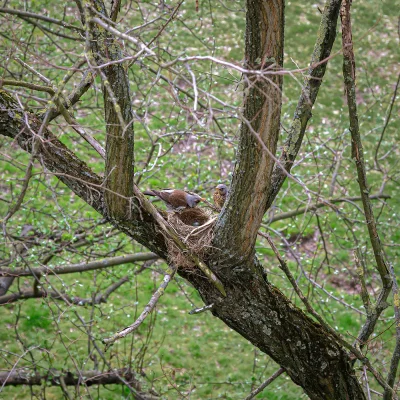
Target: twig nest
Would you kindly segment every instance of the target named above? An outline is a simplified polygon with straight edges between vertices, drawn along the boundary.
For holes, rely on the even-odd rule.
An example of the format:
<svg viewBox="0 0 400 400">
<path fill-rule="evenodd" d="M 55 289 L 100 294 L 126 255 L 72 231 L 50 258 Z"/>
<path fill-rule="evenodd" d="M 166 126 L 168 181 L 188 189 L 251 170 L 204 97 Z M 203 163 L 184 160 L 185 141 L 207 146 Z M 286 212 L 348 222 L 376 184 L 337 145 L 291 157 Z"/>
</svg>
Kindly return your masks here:
<svg viewBox="0 0 400 400">
<path fill-rule="evenodd" d="M 189 248 L 191 252 L 195 254 L 202 260 L 209 249 L 213 238 L 213 229 L 215 224 L 216 218 L 212 211 L 204 208 L 197 207 L 195 208 L 186 209 L 179 213 L 169 213 L 167 218 L 169 223 L 174 229 L 184 244 Z M 178 267 L 189 269 L 195 268 L 195 264 L 185 256 L 185 255 L 175 244 L 172 239 L 167 239 L 167 244 L 170 261 Z"/>
<path fill-rule="evenodd" d="M 182 223 L 188 226 L 197 227 L 204 225 L 207 221 L 208 222 L 210 218 L 210 214 L 207 213 L 204 209 L 200 208 L 189 208 L 184 210 L 180 213 L 175 213 L 174 215 L 178 217 Z"/>
</svg>

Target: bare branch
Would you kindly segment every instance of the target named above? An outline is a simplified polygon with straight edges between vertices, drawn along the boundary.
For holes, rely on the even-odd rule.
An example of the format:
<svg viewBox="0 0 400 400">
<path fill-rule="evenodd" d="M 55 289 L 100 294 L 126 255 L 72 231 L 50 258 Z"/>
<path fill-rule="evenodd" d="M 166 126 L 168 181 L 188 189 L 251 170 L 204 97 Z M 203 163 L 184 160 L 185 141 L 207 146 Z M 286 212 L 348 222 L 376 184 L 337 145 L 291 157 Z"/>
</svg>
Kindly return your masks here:
<svg viewBox="0 0 400 400">
<path fill-rule="evenodd" d="M 52 87 L 39 85 L 32 83 L 27 82 L 8 79 L 0 79 L 0 87 L 3 85 L 23 87 L 34 90 L 46 92 L 52 95 L 56 94 L 55 93 L 54 89 Z"/>
<path fill-rule="evenodd" d="M 392 264 L 389 264 L 389 270 L 391 274 L 393 282 L 393 305 L 395 317 L 396 325 L 396 342 L 392 357 L 388 374 L 387 379 L 388 385 L 392 388 L 394 388 L 396 377 L 398 378 L 397 373 L 400 360 L 400 293 L 394 269 Z M 384 400 L 392 400 L 392 392 L 386 389 L 383 396 Z"/>
<path fill-rule="evenodd" d="M 63 21 L 48 17 L 42 15 L 24 11 L 14 9 L 0 8 L 0 13 L 8 14 L 12 15 L 16 15 L 20 17 L 35 18 L 33 19 L 41 20 L 61 26 L 65 28 L 74 30 L 81 33 L 85 33 L 83 29 L 67 23 Z"/>
<path fill-rule="evenodd" d="M 139 327 L 154 308 L 160 298 L 164 293 L 169 283 L 173 277 L 176 271 L 176 267 L 170 266 L 166 270 L 163 281 L 155 292 L 142 312 L 135 322 L 131 325 L 116 333 L 110 337 L 102 340 L 106 346 L 105 351 L 117 340 L 123 338 L 135 330 Z"/>
<path fill-rule="evenodd" d="M 136 253 L 134 254 L 121 256 L 99 260 L 87 263 L 82 263 L 58 266 L 54 267 L 48 267 L 32 268 L 31 270 L 21 269 L 0 269 L 0 277 L 12 277 L 31 276 L 52 275 L 71 274 L 69 273 L 83 272 L 107 268 L 114 266 L 142 261 L 155 260 L 159 258 L 159 256 L 153 253 Z"/>
<path fill-rule="evenodd" d="M 348 106 L 352 149 L 352 157 L 355 162 L 357 171 L 357 180 L 362 200 L 366 223 L 369 235 L 369 240 L 373 249 L 377 269 L 379 273 L 383 287 L 379 295 L 377 303 L 372 307 L 372 311 L 368 316 L 358 336 L 358 340 L 362 346 L 372 333 L 380 315 L 386 306 L 386 300 L 390 292 L 392 285 L 392 281 L 386 260 L 384 250 L 379 235 L 369 195 L 369 189 L 359 126 L 357 110 L 355 81 L 356 77 L 355 60 L 353 49 L 350 11 L 351 1 L 347 0 L 343 0 L 340 12 L 342 27 L 343 69 L 343 74 Z"/>
<path fill-rule="evenodd" d="M 333 204 L 344 202 L 350 202 L 359 201 L 363 198 L 359 196 L 357 197 L 350 197 L 340 198 L 326 199 L 326 201 L 322 201 L 317 203 L 312 204 L 308 206 L 276 215 L 267 219 L 268 223 L 271 223 L 285 219 L 291 218 L 300 215 L 304 214 L 308 212 L 313 212 L 321 208 L 325 207 L 329 207 Z M 370 199 L 388 199 L 392 197 L 388 195 L 375 194 L 370 196 Z"/>
<path fill-rule="evenodd" d="M 216 226 L 213 244 L 219 249 L 224 249 L 226 243 L 230 243 L 230 250 L 234 249 L 233 257 L 252 258 L 258 230 L 264 214 L 268 190 L 270 185 L 280 127 L 280 119 L 282 96 L 282 76 L 274 73 L 267 78 L 256 75 L 248 75 L 245 79 L 243 120 L 241 126 L 240 140 L 238 146 L 236 163 L 229 196 L 222 210 Z M 280 0 L 275 2 L 247 1 L 246 30 L 245 68 L 260 71 L 279 71 L 283 66 L 284 2 Z"/>
<path fill-rule="evenodd" d="M 245 400 L 249 400 L 253 399 L 256 395 L 260 393 L 270 384 L 277 378 L 282 374 L 285 372 L 284 368 L 280 368 L 272 375 L 267 379 L 257 388 L 248 395 L 245 399 Z"/>
</svg>

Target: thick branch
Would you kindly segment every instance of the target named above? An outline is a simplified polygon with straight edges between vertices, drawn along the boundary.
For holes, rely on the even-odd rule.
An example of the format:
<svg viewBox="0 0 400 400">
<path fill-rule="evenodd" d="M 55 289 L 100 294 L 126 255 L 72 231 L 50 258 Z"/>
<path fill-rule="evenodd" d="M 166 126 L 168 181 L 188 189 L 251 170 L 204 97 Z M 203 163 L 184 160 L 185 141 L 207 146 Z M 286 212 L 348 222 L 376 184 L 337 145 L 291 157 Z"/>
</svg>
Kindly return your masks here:
<svg viewBox="0 0 400 400">
<path fill-rule="evenodd" d="M 239 259 L 222 260 L 217 255 L 206 263 L 214 269 L 223 272 L 219 274 L 227 293 L 227 297 L 223 298 L 214 290 L 210 290 L 210 284 L 196 274 L 183 271 L 179 272 L 197 288 L 205 304 L 214 304 L 211 310 L 212 313 L 262 351 L 269 355 L 277 364 L 281 366 L 295 383 L 301 386 L 312 400 L 365 400 L 364 393 L 355 375 L 348 353 L 326 329 L 314 321 L 292 303 L 275 287 L 267 282 L 257 271 L 261 268 L 257 260 L 252 260 L 245 264 Z"/>
<path fill-rule="evenodd" d="M 125 220 L 131 210 L 129 199 L 133 197 L 134 174 L 134 138 L 132 102 L 129 87 L 129 76 L 121 63 L 108 65 L 99 71 L 102 78 L 106 129 L 107 134 L 106 141 L 106 151 L 105 186 L 109 189 L 105 194 L 105 201 L 108 214 L 118 220 Z M 89 24 L 90 30 L 92 56 L 98 66 L 111 61 L 122 59 L 121 49 L 115 37 L 92 20 Z M 93 7 L 107 18 L 107 13 L 103 0 L 92 0 Z"/>
<path fill-rule="evenodd" d="M 52 371 L 46 374 L 42 374 L 32 371 L 25 370 L 19 371 L 0 372 L 0 385 L 9 386 L 27 385 L 31 386 L 42 385 L 44 380 L 48 385 L 55 386 L 60 386 L 60 377 L 64 377 L 64 381 L 67 386 L 85 385 L 89 386 L 93 385 L 122 384 L 118 376 L 121 376 L 131 383 L 140 388 L 139 384 L 131 371 L 123 370 L 117 372 L 107 372 L 91 370 L 85 371 L 80 371 L 79 375 L 71 372 L 57 371 Z"/>
<path fill-rule="evenodd" d="M 81 80 L 77 86 L 62 104 L 67 110 L 77 103 L 80 99 L 87 91 L 91 86 L 94 78 L 94 74 L 90 71 L 86 71 L 83 76 Z M 49 112 L 48 120 L 51 121 L 61 114 L 57 107 L 53 107 Z"/>
<path fill-rule="evenodd" d="M 112 223 L 119 229 L 161 256 L 166 258 L 166 250 L 164 238 L 156 229 L 151 216 L 143 210 L 139 214 L 141 218 L 135 219 L 127 217 L 122 221 L 118 221 L 109 217 L 104 204 L 104 189 L 102 179 L 97 175 L 71 151 L 54 136 L 49 130 L 45 129 L 37 150 L 37 158 L 43 166 L 57 177 L 76 194 Z M 32 113 L 23 111 L 15 100 L 4 90 L 0 90 L 0 135 L 6 136 L 17 141 L 22 149 L 30 153 L 32 149 L 32 141 L 42 124 L 41 119 Z"/>
<path fill-rule="evenodd" d="M 278 74 L 264 75 L 244 75 L 245 84 L 244 107 L 243 118 L 235 168 L 230 195 L 217 223 L 214 245 L 221 250 L 229 245 L 237 254 L 252 259 L 257 234 L 266 206 L 268 188 L 270 183 L 280 126 L 282 75 Z M 282 68 L 283 64 L 284 5 L 282 0 L 275 1 L 247 0 L 246 27 L 245 67 L 254 70 L 278 70 Z"/>
</svg>

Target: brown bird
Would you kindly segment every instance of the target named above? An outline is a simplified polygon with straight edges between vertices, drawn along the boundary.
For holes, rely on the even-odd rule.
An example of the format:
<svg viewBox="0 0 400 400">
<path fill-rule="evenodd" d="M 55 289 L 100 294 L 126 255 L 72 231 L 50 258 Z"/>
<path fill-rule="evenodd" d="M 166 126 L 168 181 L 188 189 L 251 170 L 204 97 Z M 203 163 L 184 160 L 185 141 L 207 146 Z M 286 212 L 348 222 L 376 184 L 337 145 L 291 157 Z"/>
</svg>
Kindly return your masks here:
<svg viewBox="0 0 400 400">
<path fill-rule="evenodd" d="M 219 210 L 221 210 L 226 200 L 228 192 L 228 187 L 224 184 L 220 184 L 216 186 L 213 196 L 213 199 L 216 206 Z"/>
<path fill-rule="evenodd" d="M 148 190 L 144 191 L 145 195 L 155 196 L 162 200 L 166 204 L 168 211 L 179 212 L 187 208 L 193 208 L 197 206 L 199 202 L 204 201 L 205 199 L 196 194 L 190 194 L 185 191 L 176 189 L 164 189 L 159 191 L 157 190 Z"/>
</svg>

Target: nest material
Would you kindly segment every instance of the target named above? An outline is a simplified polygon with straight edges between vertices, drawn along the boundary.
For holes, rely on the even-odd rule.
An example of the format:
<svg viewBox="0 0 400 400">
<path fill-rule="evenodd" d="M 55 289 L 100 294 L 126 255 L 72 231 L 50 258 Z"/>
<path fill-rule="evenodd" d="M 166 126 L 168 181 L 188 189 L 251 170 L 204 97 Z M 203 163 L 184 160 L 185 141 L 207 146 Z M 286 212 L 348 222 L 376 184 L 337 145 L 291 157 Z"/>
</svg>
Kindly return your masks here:
<svg viewBox="0 0 400 400">
<path fill-rule="evenodd" d="M 199 207 L 184 210 L 180 213 L 168 213 L 168 223 L 172 226 L 179 237 L 192 253 L 196 254 L 200 259 L 204 259 L 205 255 L 209 249 L 213 238 L 213 230 L 216 220 L 215 215 L 209 210 Z M 172 239 L 167 238 L 167 245 L 170 261 L 180 268 L 191 269 L 195 268 L 195 264 L 178 248 Z"/>
</svg>

